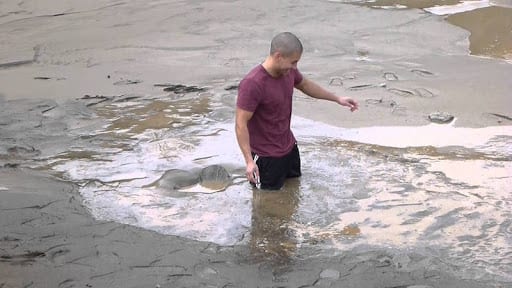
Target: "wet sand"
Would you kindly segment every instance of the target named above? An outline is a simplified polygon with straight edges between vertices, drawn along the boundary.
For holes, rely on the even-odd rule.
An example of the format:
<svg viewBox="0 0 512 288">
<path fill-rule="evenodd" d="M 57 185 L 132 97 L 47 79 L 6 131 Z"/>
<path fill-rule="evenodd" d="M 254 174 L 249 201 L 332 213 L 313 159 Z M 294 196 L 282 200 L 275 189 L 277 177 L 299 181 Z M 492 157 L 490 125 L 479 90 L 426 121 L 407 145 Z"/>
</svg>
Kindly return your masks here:
<svg viewBox="0 0 512 288">
<path fill-rule="evenodd" d="M 415 285 L 430 287 L 511 287 L 510 279 L 479 271 L 472 275 L 462 274 L 439 258 L 425 256 L 416 251 L 354 250 L 337 256 L 302 259 L 289 259 L 289 263 L 274 263 L 268 258 L 249 257 L 254 246 L 224 246 L 161 234 L 128 225 L 93 219 L 78 191 L 82 183 L 71 183 L 43 163 L 54 156 L 94 158 L 94 154 L 81 154 L 73 148 L 86 145 L 94 131 L 109 126 L 109 137 L 119 137 L 117 142 L 107 149 L 114 151 L 131 145 L 118 131 L 138 132 L 150 129 L 165 129 L 167 123 L 180 127 L 179 112 L 162 109 L 154 100 L 151 117 L 139 119 L 133 115 L 117 115 L 108 109 L 92 112 L 89 108 L 106 99 L 118 104 L 157 99 L 167 95 L 158 84 L 167 83 L 193 85 L 220 92 L 236 84 L 245 73 L 265 57 L 270 39 L 277 31 L 292 30 L 304 41 L 305 51 L 299 67 L 304 74 L 337 93 L 352 96 L 360 102 L 361 110 L 353 114 L 333 105 L 308 99 L 298 93 L 294 109 L 296 115 L 341 127 L 415 126 L 429 124 L 428 114 L 437 110 L 455 115 L 454 126 L 466 127 L 511 126 L 512 64 L 503 59 L 510 59 L 510 34 L 498 28 L 509 27 L 509 9 L 492 7 L 465 13 L 491 13 L 498 22 L 474 27 L 477 20 L 468 20 L 460 14 L 444 17 L 413 9 L 378 9 L 325 1 L 274 2 L 218 1 L 201 2 L 187 1 L 125 1 L 98 1 L 55 3 L 50 1 L 30 2 L 5 1 L 0 4 L 0 139 L 0 287 L 274 287 L 407 287 Z M 484 28 L 500 34 L 498 49 L 489 54 L 481 44 L 491 34 L 477 31 Z M 256 198 L 252 208 L 266 215 L 272 199 Z M 196 114 L 215 109 L 201 99 L 192 99 Z M 234 105 L 234 92 L 225 92 L 224 102 Z M 273 233 L 288 233 L 277 226 Z M 447 21 L 476 32 L 471 33 Z"/>
</svg>

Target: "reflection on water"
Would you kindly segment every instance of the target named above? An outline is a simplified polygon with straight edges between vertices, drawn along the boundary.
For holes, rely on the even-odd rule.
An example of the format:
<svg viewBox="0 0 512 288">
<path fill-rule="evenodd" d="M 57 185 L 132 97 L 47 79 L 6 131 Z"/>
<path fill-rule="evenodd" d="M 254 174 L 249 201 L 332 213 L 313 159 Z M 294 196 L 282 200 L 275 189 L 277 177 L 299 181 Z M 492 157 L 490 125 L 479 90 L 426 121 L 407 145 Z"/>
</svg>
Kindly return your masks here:
<svg viewBox="0 0 512 288">
<path fill-rule="evenodd" d="M 234 95 L 226 91 L 204 95 L 188 95 L 186 99 L 158 98 L 119 103 L 100 103 L 95 108 L 97 114 L 112 123 L 89 137 L 88 144 L 52 158 L 49 162 L 51 168 L 78 183 L 85 202 L 95 217 L 139 226 L 159 232 L 227 245 L 249 245 L 254 261 L 269 260 L 279 266 L 284 266 L 295 258 L 322 254 L 331 255 L 357 247 L 393 247 L 425 250 L 461 267 L 462 273 L 478 278 L 482 269 L 512 279 L 512 189 L 512 128 L 504 126 L 474 129 L 435 125 L 420 127 L 392 127 L 344 129 L 294 117 L 293 128 L 301 150 L 303 177 L 289 180 L 280 192 L 259 191 L 252 188 L 242 176 L 245 169 L 234 134 L 232 103 L 222 104 L 227 101 L 234 101 Z M 233 177 L 233 183 L 222 192 L 210 194 L 176 193 L 151 185 L 169 170 L 197 171 L 212 164 L 222 164 Z"/>
<path fill-rule="evenodd" d="M 453 24 L 468 30 L 471 34 L 469 38 L 471 55 L 476 55 L 494 57 L 508 59 L 512 59 L 512 1 L 508 0 L 487 1 L 425 0 L 412 1 L 402 0 L 377 0 L 375 1 L 363 1 L 363 5 L 376 8 L 413 8 L 424 9 L 435 14 L 442 15 L 449 15 L 446 20 Z"/>
<path fill-rule="evenodd" d="M 273 191 L 264 191 L 253 188 L 252 211 L 252 217 L 249 244 L 254 257 L 257 259 L 271 259 L 277 266 L 284 266 L 294 255 L 297 249 L 297 241 L 295 237 L 295 231 L 288 226 L 294 222 L 293 218 L 296 213 L 299 202 L 300 193 L 299 184 L 299 179 L 291 178 L 279 192 Z"/>
</svg>

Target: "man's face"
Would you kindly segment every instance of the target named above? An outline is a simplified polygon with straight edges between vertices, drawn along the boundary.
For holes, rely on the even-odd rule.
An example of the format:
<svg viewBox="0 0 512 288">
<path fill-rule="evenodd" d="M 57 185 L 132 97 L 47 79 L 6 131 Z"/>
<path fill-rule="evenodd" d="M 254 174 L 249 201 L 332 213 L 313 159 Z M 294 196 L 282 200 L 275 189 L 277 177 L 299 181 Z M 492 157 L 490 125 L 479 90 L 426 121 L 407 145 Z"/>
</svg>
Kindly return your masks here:
<svg viewBox="0 0 512 288">
<path fill-rule="evenodd" d="M 281 54 L 278 55 L 279 71 L 280 76 L 281 75 L 285 75 L 289 73 L 291 69 L 297 69 L 297 64 L 301 57 L 301 53 L 297 52 L 290 55 L 286 56 L 285 56 Z"/>
</svg>

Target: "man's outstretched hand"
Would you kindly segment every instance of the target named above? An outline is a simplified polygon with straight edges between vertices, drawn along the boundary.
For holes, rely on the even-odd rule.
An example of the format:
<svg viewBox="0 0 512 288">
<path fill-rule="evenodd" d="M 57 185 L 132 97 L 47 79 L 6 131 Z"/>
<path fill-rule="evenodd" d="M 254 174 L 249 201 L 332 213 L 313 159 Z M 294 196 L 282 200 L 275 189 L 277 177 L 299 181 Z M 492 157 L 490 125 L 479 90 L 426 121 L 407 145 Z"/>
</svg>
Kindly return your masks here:
<svg viewBox="0 0 512 288">
<path fill-rule="evenodd" d="M 358 108 L 358 102 L 353 99 L 349 97 L 339 97 L 339 99 L 338 103 L 341 105 L 349 107 L 352 112 L 356 111 Z"/>
</svg>

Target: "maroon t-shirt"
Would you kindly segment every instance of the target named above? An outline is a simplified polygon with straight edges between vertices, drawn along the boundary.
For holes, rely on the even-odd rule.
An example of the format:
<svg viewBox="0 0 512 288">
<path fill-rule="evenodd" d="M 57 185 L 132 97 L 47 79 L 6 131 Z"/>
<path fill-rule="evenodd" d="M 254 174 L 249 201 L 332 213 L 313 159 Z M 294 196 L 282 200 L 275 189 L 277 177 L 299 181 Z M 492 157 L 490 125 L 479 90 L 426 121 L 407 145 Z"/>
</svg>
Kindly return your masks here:
<svg viewBox="0 0 512 288">
<path fill-rule="evenodd" d="M 258 65 L 248 73 L 240 83 L 238 92 L 237 107 L 253 113 L 252 117 L 248 123 L 251 150 L 260 156 L 269 157 L 280 157 L 289 153 L 293 147 L 296 141 L 290 127 L 292 108 L 292 99 L 294 87 L 302 81 L 303 77 L 297 69 L 292 69 L 289 73 L 278 78 L 274 78 L 266 71 L 262 65 Z"/>
</svg>

